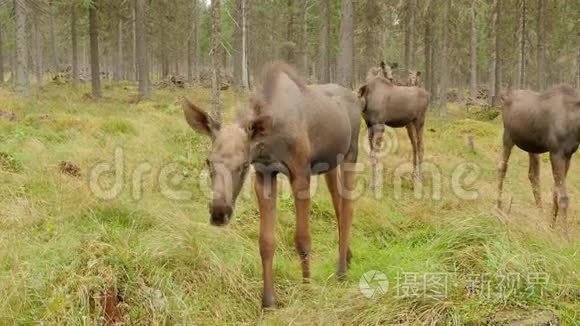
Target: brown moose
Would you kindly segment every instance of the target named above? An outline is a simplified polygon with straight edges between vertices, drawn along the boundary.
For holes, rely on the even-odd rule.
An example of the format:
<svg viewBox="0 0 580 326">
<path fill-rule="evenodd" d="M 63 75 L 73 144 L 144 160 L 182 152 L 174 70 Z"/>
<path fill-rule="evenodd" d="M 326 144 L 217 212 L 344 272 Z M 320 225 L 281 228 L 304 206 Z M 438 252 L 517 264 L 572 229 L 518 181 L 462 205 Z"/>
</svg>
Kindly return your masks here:
<svg viewBox="0 0 580 326">
<path fill-rule="evenodd" d="M 311 176 L 324 173 L 337 218 L 339 235 L 339 256 L 337 276 L 345 274 L 350 259 L 349 238 L 353 215 L 352 197 L 350 193 L 354 187 L 354 166 L 358 153 L 358 143 L 361 115 L 357 98 L 351 91 L 337 85 L 326 85 L 308 86 L 287 64 L 275 63 L 265 67 L 262 79 L 262 87 L 250 102 L 251 109 L 239 110 L 235 124 L 222 126 L 196 106 L 184 99 L 184 111 L 187 122 L 196 131 L 211 137 L 212 147 L 207 161 L 210 171 L 213 195 L 210 204 L 210 222 L 214 225 L 225 225 L 230 221 L 236 200 L 251 163 L 256 171 L 255 188 L 260 214 L 260 229 L 259 244 L 262 261 L 264 289 L 262 303 L 264 307 L 272 306 L 275 301 L 272 270 L 275 247 L 275 236 L 277 173 L 288 175 L 295 200 L 296 218 L 295 245 L 301 261 L 303 278 L 306 283 L 310 277 L 309 258 L 311 243 L 309 219 L 311 201 L 310 186 Z"/>
<path fill-rule="evenodd" d="M 376 151 L 381 143 L 385 125 L 393 128 L 406 127 L 413 150 L 413 157 L 414 173 L 417 180 L 421 182 L 423 180 L 422 165 L 424 153 L 423 134 L 425 115 L 428 107 L 429 93 L 423 89 L 418 87 L 396 86 L 386 73 L 380 74 L 374 74 L 369 71 L 365 85 L 359 89 L 359 95 L 363 108 L 362 116 L 368 127 L 368 136 L 371 152 L 372 176 L 371 188 L 376 189 L 377 183 L 377 162 Z M 383 73 L 385 65 L 381 62 L 381 66 Z"/>
<path fill-rule="evenodd" d="M 559 212 L 562 216 L 564 237 L 568 239 L 568 230 L 567 215 L 569 201 L 565 182 L 572 155 L 577 151 L 580 143 L 580 96 L 577 91 L 567 85 L 558 85 L 541 94 L 528 90 L 510 90 L 502 96 L 504 132 L 503 137 L 503 148 L 497 170 L 498 180 L 498 189 L 497 206 L 500 210 L 502 205 L 501 199 L 504 181 L 507 170 L 509 158 L 514 145 L 529 153 L 529 176 L 537 208 L 542 208 L 542 203 L 539 178 L 540 166 L 539 154 L 549 152 L 555 184 L 553 194 L 553 205 L 551 225 L 554 228 Z"/>
</svg>

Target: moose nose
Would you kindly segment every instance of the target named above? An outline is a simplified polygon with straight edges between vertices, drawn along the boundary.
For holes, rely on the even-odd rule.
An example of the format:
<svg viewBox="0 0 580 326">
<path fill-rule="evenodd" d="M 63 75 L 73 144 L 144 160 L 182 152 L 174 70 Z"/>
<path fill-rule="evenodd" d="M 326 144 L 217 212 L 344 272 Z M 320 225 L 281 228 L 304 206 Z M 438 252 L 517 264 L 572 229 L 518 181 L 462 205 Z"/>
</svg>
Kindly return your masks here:
<svg viewBox="0 0 580 326">
<path fill-rule="evenodd" d="M 215 203 L 210 206 L 210 224 L 216 226 L 223 226 L 229 223 L 232 213 L 232 207 L 223 203 Z"/>
</svg>

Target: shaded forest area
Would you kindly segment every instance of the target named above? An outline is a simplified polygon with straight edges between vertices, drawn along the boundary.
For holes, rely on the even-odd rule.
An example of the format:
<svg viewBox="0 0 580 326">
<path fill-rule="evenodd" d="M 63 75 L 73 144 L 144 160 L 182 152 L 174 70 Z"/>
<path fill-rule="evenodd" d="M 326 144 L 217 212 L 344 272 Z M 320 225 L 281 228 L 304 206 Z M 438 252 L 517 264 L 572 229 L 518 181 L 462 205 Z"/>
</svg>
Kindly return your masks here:
<svg viewBox="0 0 580 326">
<path fill-rule="evenodd" d="M 352 87 L 361 83 L 370 67 L 385 59 L 393 66 L 395 78 L 405 79 L 408 70 L 422 71 L 423 86 L 437 99 L 450 90 L 466 89 L 471 98 L 479 97 L 491 102 L 498 89 L 510 85 L 519 88 L 532 88 L 540 91 L 553 84 L 566 83 L 580 87 L 580 3 L 573 0 L 456 0 L 450 1 L 402 0 L 220 0 L 209 1 L 193 0 L 3 0 L 0 5 L 0 83 L 12 85 L 18 94 L 27 96 L 31 79 L 39 86 L 51 79 L 64 79 L 73 83 L 92 81 L 93 97 L 101 96 L 100 80 L 140 82 L 140 96 L 146 96 L 153 85 L 201 83 L 216 90 L 230 86 L 250 87 L 264 63 L 279 59 L 295 64 L 312 82 L 335 82 Z"/>
</svg>

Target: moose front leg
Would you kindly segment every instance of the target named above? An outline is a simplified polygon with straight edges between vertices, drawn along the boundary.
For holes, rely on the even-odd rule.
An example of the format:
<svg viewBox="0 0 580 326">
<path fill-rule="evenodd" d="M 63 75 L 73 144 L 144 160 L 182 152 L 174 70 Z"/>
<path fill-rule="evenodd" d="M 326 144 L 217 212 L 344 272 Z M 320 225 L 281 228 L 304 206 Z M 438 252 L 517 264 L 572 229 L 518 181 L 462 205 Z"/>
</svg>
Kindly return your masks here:
<svg viewBox="0 0 580 326">
<path fill-rule="evenodd" d="M 542 207 L 541 193 L 540 178 L 540 159 L 538 154 L 529 153 L 529 175 L 528 173 L 529 180 L 532 186 L 532 190 L 536 205 L 537 208 L 541 209 Z"/>
<path fill-rule="evenodd" d="M 308 284 L 310 276 L 309 256 L 311 245 L 311 239 L 309 225 L 309 217 L 311 201 L 310 194 L 310 175 L 294 175 L 291 180 L 291 185 L 295 201 L 296 225 L 295 241 L 296 249 L 301 261 L 303 281 Z"/>
<path fill-rule="evenodd" d="M 263 307 L 270 307 L 274 305 L 275 301 L 275 293 L 273 283 L 273 261 L 275 249 L 275 233 L 276 211 L 277 180 L 275 175 L 265 175 L 260 173 L 256 173 L 255 188 L 260 214 L 260 230 L 259 241 L 260 253 L 262 261 L 263 275 L 263 298 L 262 303 Z"/>
</svg>

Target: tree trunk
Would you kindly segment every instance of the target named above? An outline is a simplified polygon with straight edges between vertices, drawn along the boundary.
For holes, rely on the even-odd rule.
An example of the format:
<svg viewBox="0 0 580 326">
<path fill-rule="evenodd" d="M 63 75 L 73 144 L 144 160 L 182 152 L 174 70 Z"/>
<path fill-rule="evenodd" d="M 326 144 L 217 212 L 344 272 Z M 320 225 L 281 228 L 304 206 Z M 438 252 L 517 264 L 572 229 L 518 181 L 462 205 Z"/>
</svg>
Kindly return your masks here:
<svg viewBox="0 0 580 326">
<path fill-rule="evenodd" d="M 135 5 L 135 33 L 136 57 L 139 80 L 139 84 L 138 97 L 140 101 L 149 95 L 149 70 L 147 54 L 145 23 L 145 0 L 136 0 Z"/>
<path fill-rule="evenodd" d="M 494 82 L 492 102 L 492 106 L 498 106 L 499 102 L 499 96 L 501 85 L 501 58 L 501 38 L 500 34 L 501 18 L 501 0 L 496 0 L 495 5 L 495 16 L 494 31 L 495 43 L 494 68 Z"/>
<path fill-rule="evenodd" d="M 242 64 L 241 70 L 242 78 L 241 82 L 242 82 L 241 86 L 245 89 L 249 88 L 248 62 L 247 53 L 247 45 L 248 41 L 247 34 L 247 5 L 248 5 L 246 0 L 242 0 L 242 11 L 241 15 L 242 19 L 242 51 L 241 66 Z"/>
<path fill-rule="evenodd" d="M 433 25 L 432 27 L 433 5 L 433 1 L 430 1 L 428 7 L 426 14 L 425 21 L 424 49 L 425 71 L 424 85 L 428 92 L 432 92 L 431 86 L 432 72 L 432 66 L 431 57 L 433 44 L 432 35 Z"/>
<path fill-rule="evenodd" d="M 193 83 L 194 79 L 194 49 L 195 43 L 194 45 L 195 31 L 195 8 L 194 10 L 196 0 L 191 0 L 187 2 L 188 14 L 188 19 L 190 23 L 189 30 L 188 40 L 187 45 L 187 78 L 190 83 Z"/>
<path fill-rule="evenodd" d="M 294 29 L 295 15 L 296 11 L 295 8 L 295 4 L 293 0 L 287 0 L 286 12 L 288 17 L 286 27 L 286 40 L 285 45 L 283 51 L 284 58 L 286 62 L 292 65 L 296 65 L 296 45 L 297 47 L 295 36 L 296 34 Z"/>
<path fill-rule="evenodd" d="M 243 32 L 242 13 L 243 0 L 236 0 L 235 7 L 235 17 L 234 50 L 234 58 L 233 73 L 234 83 L 236 87 L 242 87 L 242 68 L 243 44 L 242 36 Z"/>
<path fill-rule="evenodd" d="M 54 6 L 54 1 L 50 0 L 49 3 L 49 18 L 50 40 L 51 52 L 52 66 L 52 70 L 54 74 L 58 73 L 58 63 L 59 65 L 58 57 L 57 44 L 55 27 Z"/>
<path fill-rule="evenodd" d="M 136 26 L 136 0 L 134 0 L 133 5 L 131 12 L 132 15 L 131 20 L 131 25 L 132 39 L 131 46 L 132 50 L 131 61 L 131 76 L 130 78 L 132 82 L 137 81 L 138 77 L 137 49 Z"/>
<path fill-rule="evenodd" d="M 201 71 L 200 67 L 201 65 L 201 39 L 200 35 L 201 29 L 201 22 L 200 7 L 199 0 L 194 0 L 194 9 L 195 31 L 194 36 L 195 36 L 194 40 L 195 44 L 194 55 L 194 74 L 197 81 L 201 80 L 200 79 Z"/>
<path fill-rule="evenodd" d="M 4 81 L 4 65 L 3 46 L 3 28 L 0 28 L 0 86 L 3 85 Z"/>
<path fill-rule="evenodd" d="M 71 8 L 71 36 L 72 58 L 72 72 L 73 86 L 76 88 L 79 84 L 79 70 L 78 51 L 77 28 L 77 20 L 76 5 L 72 3 Z"/>
<path fill-rule="evenodd" d="M 300 4 L 301 6 L 300 18 L 301 20 L 300 24 L 301 28 L 301 34 L 299 48 L 299 52 L 301 56 L 300 61 L 300 67 L 302 72 L 304 76 L 308 77 L 309 73 L 308 68 L 308 49 L 309 45 L 308 38 L 308 0 L 302 0 Z"/>
<path fill-rule="evenodd" d="M 526 66 L 525 57 L 526 35 L 526 25 L 527 5 L 526 0 L 520 0 L 520 7 L 519 38 L 519 49 L 518 72 L 518 88 L 526 88 Z"/>
<path fill-rule="evenodd" d="M 320 37 L 319 60 L 319 79 L 318 77 L 320 83 L 326 83 L 330 82 L 330 69 L 329 65 L 330 61 L 330 31 L 331 9 L 331 5 L 330 0 L 322 0 L 319 2 L 320 10 Z"/>
<path fill-rule="evenodd" d="M 339 49 L 340 50 L 337 62 L 337 79 L 338 83 L 344 87 L 351 88 L 353 83 L 352 76 L 352 65 L 354 53 L 354 28 L 353 5 L 352 0 L 342 0 L 341 9 L 340 41 Z"/>
<path fill-rule="evenodd" d="M 115 60 L 113 77 L 115 83 L 119 83 L 122 78 L 123 62 L 122 64 L 123 56 L 123 50 L 122 52 L 123 44 L 122 26 L 123 27 L 121 16 L 117 14 L 116 43 L 116 52 L 114 56 Z"/>
<path fill-rule="evenodd" d="M 448 66 L 449 48 L 448 42 L 449 32 L 449 27 L 448 20 L 450 8 L 450 1 L 445 1 L 443 15 L 443 33 L 441 42 L 443 47 L 441 57 L 441 67 L 442 71 L 441 90 L 440 106 L 439 113 L 440 117 L 445 118 L 447 117 L 447 112 L 446 108 L 447 102 L 447 96 L 449 80 L 449 70 Z"/>
<path fill-rule="evenodd" d="M 475 99 L 476 98 L 477 78 L 477 31 L 476 12 L 475 8 L 477 0 L 472 0 L 471 3 L 470 13 L 471 19 L 471 29 L 470 52 L 470 98 Z"/>
<path fill-rule="evenodd" d="M 217 121 L 221 121 L 220 85 L 221 83 L 220 77 L 221 72 L 220 65 L 222 61 L 221 50 L 220 21 L 220 0 L 212 0 L 212 52 L 211 56 L 212 66 L 212 110 L 213 118 Z"/>
<path fill-rule="evenodd" d="M 576 68 L 576 87 L 580 92 L 580 47 L 579 45 L 577 49 Z"/>
<path fill-rule="evenodd" d="M 545 41 L 544 28 L 544 0 L 538 0 L 538 6 L 537 27 L 537 44 L 536 51 L 537 79 L 537 83 L 538 91 L 543 91 L 545 88 L 545 78 L 544 74 L 545 68 L 545 54 L 544 45 Z"/>
<path fill-rule="evenodd" d="M 98 30 L 97 9 L 98 1 L 95 1 L 89 9 L 89 24 L 90 46 L 91 75 L 92 85 L 92 93 L 93 97 L 97 98 L 101 97 L 100 69 L 99 62 L 99 53 L 98 34 Z"/>
<path fill-rule="evenodd" d="M 405 29 L 405 70 L 408 71 L 415 68 L 414 40 L 415 22 L 416 0 L 407 0 L 406 24 Z"/>
<path fill-rule="evenodd" d="M 17 95 L 25 97 L 30 96 L 29 82 L 28 59 L 28 45 L 26 31 L 26 20 L 27 10 L 25 1 L 15 0 L 16 32 L 16 67 L 15 71 L 16 75 L 15 91 Z"/>
<path fill-rule="evenodd" d="M 165 12 L 167 4 L 164 0 L 160 4 L 160 11 L 159 15 L 160 19 L 159 23 L 160 35 L 160 40 L 161 62 L 161 68 L 162 78 L 165 79 L 169 74 L 169 60 L 167 52 L 168 52 L 167 41 L 168 36 L 167 35 L 167 29 L 166 12 Z"/>
<path fill-rule="evenodd" d="M 43 83 L 42 62 L 43 58 L 42 51 L 41 32 L 38 20 L 33 20 L 33 36 L 34 68 L 34 72 L 36 77 L 37 87 L 42 87 Z"/>
</svg>

